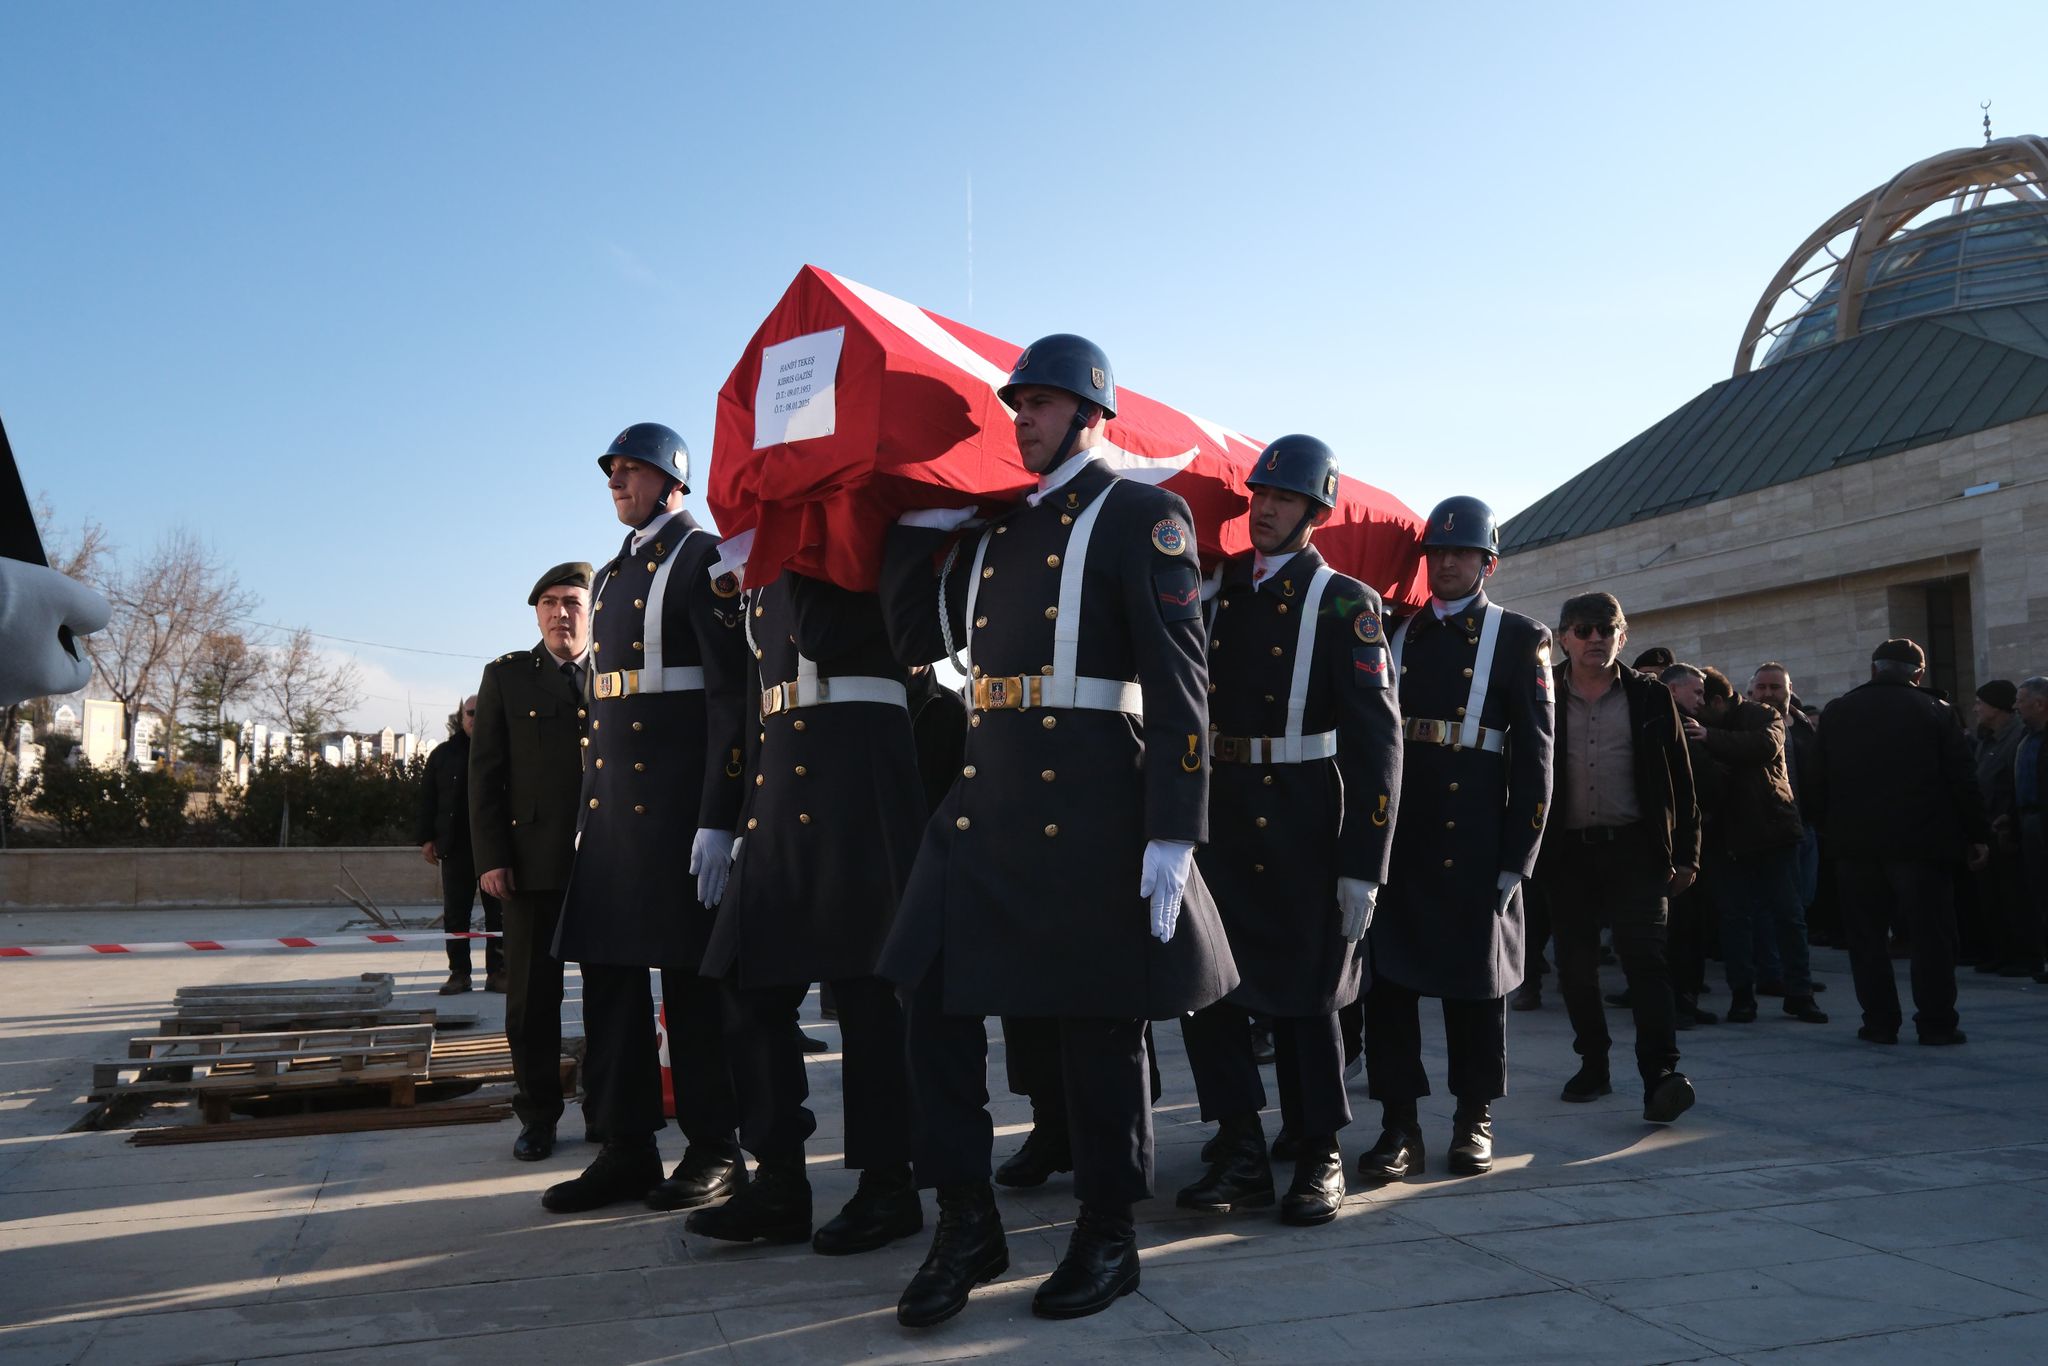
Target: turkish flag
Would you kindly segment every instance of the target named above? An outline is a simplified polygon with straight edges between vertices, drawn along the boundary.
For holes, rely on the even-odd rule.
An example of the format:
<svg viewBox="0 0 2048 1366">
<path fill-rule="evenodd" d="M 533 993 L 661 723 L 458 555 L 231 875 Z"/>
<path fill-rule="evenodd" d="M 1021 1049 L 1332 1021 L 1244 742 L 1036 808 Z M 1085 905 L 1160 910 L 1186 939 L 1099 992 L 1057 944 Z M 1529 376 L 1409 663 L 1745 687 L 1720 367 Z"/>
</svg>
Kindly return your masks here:
<svg viewBox="0 0 2048 1366">
<path fill-rule="evenodd" d="M 1022 348 L 858 283 L 806 265 L 753 336 L 720 392 L 706 497 L 729 545 L 743 550 L 749 587 L 771 582 L 786 567 L 862 592 L 875 588 L 885 528 L 909 509 L 974 505 L 992 515 L 1022 497 L 1037 481 L 1021 464 L 1011 427 L 1013 413 L 995 396 Z M 1098 451 L 1124 477 L 1162 485 L 1187 500 L 1202 558 L 1209 563 L 1248 550 L 1246 479 L 1263 443 L 1120 386 L 1117 412 Z M 1372 586 L 1391 602 L 1418 604 L 1427 596 L 1418 552 L 1423 520 L 1389 493 L 1342 478 L 1336 513 L 1315 540 L 1330 564 Z"/>
</svg>

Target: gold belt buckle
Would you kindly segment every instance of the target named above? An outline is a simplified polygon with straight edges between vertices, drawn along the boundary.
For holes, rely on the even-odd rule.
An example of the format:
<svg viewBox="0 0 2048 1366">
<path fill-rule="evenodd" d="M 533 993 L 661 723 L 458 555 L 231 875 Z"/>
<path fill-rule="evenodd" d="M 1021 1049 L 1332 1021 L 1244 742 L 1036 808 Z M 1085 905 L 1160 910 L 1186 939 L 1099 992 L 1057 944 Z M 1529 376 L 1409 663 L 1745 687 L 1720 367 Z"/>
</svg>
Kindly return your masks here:
<svg viewBox="0 0 2048 1366">
<path fill-rule="evenodd" d="M 617 671 L 598 673 L 593 679 L 593 690 L 595 697 L 607 700 L 624 695 L 622 675 Z"/>
<path fill-rule="evenodd" d="M 1019 709 L 1040 704 L 1042 696 L 1039 676 L 985 676 L 974 681 L 974 705 L 980 710 Z"/>
<path fill-rule="evenodd" d="M 784 684 L 777 684 L 763 691 L 760 698 L 760 716 L 765 720 L 779 713 L 783 708 Z"/>
<path fill-rule="evenodd" d="M 1422 742 L 1441 745 L 1446 742 L 1448 734 L 1448 724 L 1442 721 L 1428 718 L 1417 718 L 1411 721 L 1412 731 L 1411 737 Z"/>
</svg>

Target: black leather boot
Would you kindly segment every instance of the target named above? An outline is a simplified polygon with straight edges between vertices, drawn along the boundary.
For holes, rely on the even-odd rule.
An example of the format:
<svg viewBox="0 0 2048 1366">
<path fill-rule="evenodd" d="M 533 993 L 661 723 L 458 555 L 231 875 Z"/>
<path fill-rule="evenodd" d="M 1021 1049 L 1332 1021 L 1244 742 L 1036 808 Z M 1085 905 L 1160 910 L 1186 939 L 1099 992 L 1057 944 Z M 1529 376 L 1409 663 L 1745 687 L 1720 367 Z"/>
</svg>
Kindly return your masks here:
<svg viewBox="0 0 2048 1366">
<path fill-rule="evenodd" d="M 1424 1145 L 1415 1103 L 1410 1102 L 1383 1102 L 1383 1130 L 1374 1146 L 1359 1157 L 1358 1174 L 1367 1184 L 1376 1185 L 1421 1175 L 1424 1170 Z"/>
<path fill-rule="evenodd" d="M 1035 1123 L 1019 1150 L 999 1166 L 994 1175 L 994 1181 L 1007 1187 L 1025 1188 L 1042 1186 L 1052 1174 L 1072 1171 L 1073 1163 L 1069 1138 L 1064 1129 L 1054 1132 L 1052 1126 Z"/>
<path fill-rule="evenodd" d="M 999 1278 L 1008 1268 L 1009 1261 L 1002 1223 L 994 1202 L 992 1187 L 985 1181 L 938 1188 L 938 1224 L 929 1254 L 899 1299 L 897 1317 L 904 1326 L 923 1327 L 937 1324 L 957 1314 L 966 1304 L 973 1286 Z"/>
<path fill-rule="evenodd" d="M 1818 1008 L 1816 1001 L 1811 994 L 1796 996 L 1788 996 L 1782 1004 L 1784 1013 L 1803 1023 L 1824 1024 L 1829 1022 L 1829 1015 Z"/>
<path fill-rule="evenodd" d="M 1564 1084 L 1560 1098 L 1566 1102 L 1587 1103 L 1612 1093 L 1611 1075 L 1605 1055 L 1597 1059 L 1585 1057 L 1578 1072 Z"/>
<path fill-rule="evenodd" d="M 908 1166 L 892 1169 L 862 1171 L 856 1192 L 843 1209 L 812 1236 L 813 1249 L 822 1255 L 849 1255 L 878 1249 L 893 1241 L 913 1235 L 923 1228 L 921 1202 Z"/>
<path fill-rule="evenodd" d="M 694 1210 L 685 1220 L 685 1231 L 701 1236 L 735 1242 L 763 1241 L 781 1244 L 807 1241 L 812 1233 L 812 1193 L 801 1161 L 761 1161 L 753 1180 L 737 1189 L 724 1203 Z"/>
<path fill-rule="evenodd" d="M 736 1146 L 697 1144 L 690 1147 L 671 1175 L 657 1184 L 646 1194 L 646 1204 L 652 1209 L 663 1211 L 691 1209 L 731 1195 L 749 1181 L 747 1167 Z"/>
<path fill-rule="evenodd" d="M 1320 1225 L 1334 1220 L 1341 1207 L 1346 1191 L 1341 1153 L 1334 1135 L 1317 1135 L 1301 1139 L 1292 1182 L 1281 1204 L 1280 1217 L 1285 1224 L 1300 1226 Z"/>
<path fill-rule="evenodd" d="M 1728 1023 L 1747 1023 L 1756 1021 L 1758 1012 L 1757 993 L 1753 988 L 1733 988 L 1731 992 L 1731 1002 L 1725 1018 Z"/>
<path fill-rule="evenodd" d="M 1216 1156 L 1201 1179 L 1178 1192 L 1175 1203 L 1182 1208 L 1208 1213 L 1229 1213 L 1233 1208 L 1271 1205 L 1276 1195 L 1259 1114 L 1255 1111 L 1222 1120 L 1217 1137 Z"/>
<path fill-rule="evenodd" d="M 1488 1104 L 1483 1103 L 1471 1106 L 1460 1104 L 1454 1111 L 1454 1133 L 1448 1156 L 1449 1169 L 1455 1174 L 1481 1174 L 1491 1170 L 1493 1163 L 1493 1137 Z"/>
<path fill-rule="evenodd" d="M 618 1202 L 641 1199 L 663 1178 L 659 1155 L 652 1141 L 638 1145 L 626 1146 L 606 1144 L 581 1175 L 548 1188 L 541 1197 L 544 1208 L 557 1213 L 580 1213 Z"/>
<path fill-rule="evenodd" d="M 1139 1282 L 1139 1262 L 1133 1222 L 1127 1215 L 1106 1214 L 1083 1205 L 1064 1258 L 1033 1296 L 1033 1314 L 1050 1319 L 1068 1319 L 1089 1316 L 1109 1307 L 1116 1299 L 1137 1289 Z M 1263 1157 L 1263 1135 L 1258 1142 Z"/>
</svg>

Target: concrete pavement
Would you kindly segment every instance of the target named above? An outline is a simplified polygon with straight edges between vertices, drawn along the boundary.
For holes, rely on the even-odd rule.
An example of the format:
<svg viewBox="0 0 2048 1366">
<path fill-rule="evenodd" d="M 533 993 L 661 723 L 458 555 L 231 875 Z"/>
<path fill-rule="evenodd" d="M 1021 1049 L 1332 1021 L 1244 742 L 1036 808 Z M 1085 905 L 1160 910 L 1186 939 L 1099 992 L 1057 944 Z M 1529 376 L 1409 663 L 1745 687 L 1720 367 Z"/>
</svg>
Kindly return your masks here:
<svg viewBox="0 0 2048 1366">
<path fill-rule="evenodd" d="M 1106 1313 L 1070 1324 L 1034 1320 L 1029 1295 L 1063 1250 L 1074 1208 L 1067 1179 L 1002 1196 L 1014 1265 L 951 1323 L 916 1334 L 894 1323 L 893 1302 L 926 1250 L 924 1237 L 861 1258 L 823 1259 L 805 1249 L 734 1247 L 684 1235 L 681 1218 L 630 1207 L 574 1219 L 546 1215 L 537 1194 L 589 1160 L 572 1115 L 554 1158 L 536 1166 L 511 1162 L 512 1123 L 137 1150 L 121 1132 L 71 1133 L 92 1061 L 155 1025 L 178 985 L 394 972 L 404 1000 L 477 1011 L 495 1029 L 503 998 L 432 996 L 446 969 L 438 947 L 0 962 L 0 1363 L 499 1363 L 507 1359 L 617 1363 L 1009 1360 L 1058 1362 L 1553 1361 L 1937 1362 L 2039 1359 L 2048 1328 L 2048 987 L 1963 973 L 1961 1009 L 1970 1044 L 1946 1050 L 1860 1043 L 1843 955 L 1816 950 L 1833 1024 L 1803 1026 L 1767 1010 L 1756 1025 L 1706 1027 L 1680 1037 L 1701 1103 L 1668 1130 L 1644 1125 L 1630 1086 L 1593 1105 L 1565 1105 L 1556 1093 L 1577 1064 L 1560 1007 L 1510 1017 L 1511 1096 L 1496 1107 L 1497 1171 L 1480 1179 L 1445 1176 L 1449 1098 L 1424 1101 L 1429 1178 L 1354 1196 L 1325 1229 L 1286 1230 L 1266 1215 L 1181 1218 L 1170 1193 L 1199 1173 L 1200 1126 L 1177 1028 L 1156 1030 L 1167 1091 L 1157 1115 L 1159 1198 L 1142 1207 L 1143 1287 Z M 0 914 L 0 943 L 332 934 L 349 912 L 333 910 Z M 818 1130 L 809 1161 L 821 1221 L 853 1191 L 839 1161 L 838 1057 L 811 1061 Z M 996 1096 L 999 1160 L 1029 1123 L 1021 1100 Z M 1372 1142 L 1378 1116 L 1359 1082 L 1347 1156 Z M 1627 1021 L 1617 1018 L 1617 1081 L 1627 1072 Z M 836 1045 L 810 1002 L 804 1023 Z M 1001 1092 L 1000 1042 L 992 1042 L 991 1075 Z"/>
</svg>

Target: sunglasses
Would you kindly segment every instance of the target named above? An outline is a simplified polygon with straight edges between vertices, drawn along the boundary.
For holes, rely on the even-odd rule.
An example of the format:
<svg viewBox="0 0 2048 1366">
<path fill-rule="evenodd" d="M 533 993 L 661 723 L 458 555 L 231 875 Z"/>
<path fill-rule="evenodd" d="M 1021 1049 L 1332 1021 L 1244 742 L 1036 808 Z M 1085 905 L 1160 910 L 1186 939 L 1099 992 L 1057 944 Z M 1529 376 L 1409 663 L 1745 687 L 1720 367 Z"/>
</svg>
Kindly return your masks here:
<svg viewBox="0 0 2048 1366">
<path fill-rule="evenodd" d="M 1570 628 L 1570 633 L 1579 640 L 1589 640 L 1597 636 L 1604 639 L 1616 636 L 1618 628 L 1612 624 L 1577 623 Z"/>
</svg>

